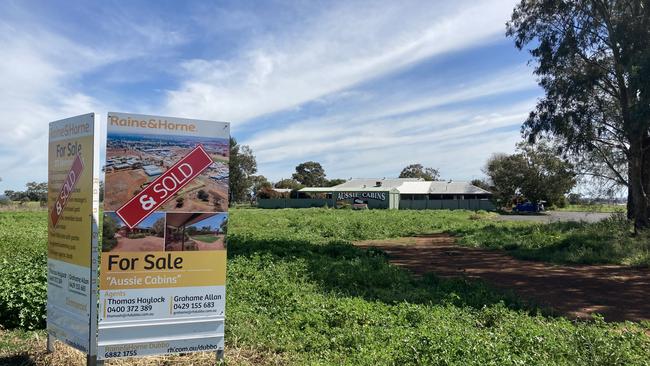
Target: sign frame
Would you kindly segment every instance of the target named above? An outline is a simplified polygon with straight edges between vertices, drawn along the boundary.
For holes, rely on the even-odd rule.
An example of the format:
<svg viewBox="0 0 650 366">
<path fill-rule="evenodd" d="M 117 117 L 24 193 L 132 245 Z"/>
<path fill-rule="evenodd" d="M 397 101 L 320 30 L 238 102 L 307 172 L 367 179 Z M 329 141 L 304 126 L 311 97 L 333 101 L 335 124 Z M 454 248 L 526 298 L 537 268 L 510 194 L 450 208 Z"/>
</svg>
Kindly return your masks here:
<svg viewBox="0 0 650 366">
<path fill-rule="evenodd" d="M 81 176 L 76 177 L 74 182 L 69 181 L 70 172 L 74 172 L 90 174 L 90 192 L 85 192 L 91 197 L 77 197 L 84 201 L 90 198 L 90 206 L 83 210 L 79 206 L 79 219 L 83 222 L 83 217 L 87 217 L 89 226 L 88 237 L 79 237 L 78 244 L 89 249 L 89 258 L 87 258 L 87 268 L 88 282 L 84 290 L 88 298 L 87 306 L 88 320 L 87 346 L 71 343 L 66 336 L 54 333 L 52 327 L 56 327 L 48 316 L 47 343 L 47 352 L 54 352 L 54 341 L 58 340 L 85 353 L 87 365 L 97 365 L 96 347 L 97 343 L 97 298 L 98 236 L 99 190 L 99 147 L 100 135 L 98 131 L 100 126 L 97 114 L 90 113 L 51 122 L 49 126 L 49 131 L 48 151 L 52 146 L 53 142 L 66 140 L 65 136 L 76 135 L 76 130 L 85 122 L 90 129 L 76 138 L 83 138 L 93 146 L 83 148 L 82 142 L 75 141 L 64 146 L 56 147 L 56 159 L 64 156 L 67 148 L 68 156 L 74 155 L 73 165 L 60 190 L 52 206 L 48 215 L 48 252 L 52 244 L 52 230 L 59 230 L 58 225 L 60 218 L 70 197 L 78 192 L 82 192 L 82 188 L 76 188 Z M 50 309 L 58 305 L 51 303 L 55 292 L 63 292 L 52 287 L 48 280 L 48 315 L 50 315 Z M 52 164 L 54 159 L 51 155 L 48 159 L 48 184 L 52 179 Z M 86 151 L 90 153 L 90 161 L 83 162 L 81 155 L 81 148 L 88 159 Z M 55 204 L 60 203 L 64 189 L 67 189 L 66 196 L 58 211 Z M 52 137 L 52 129 L 58 132 L 58 136 Z M 74 232 L 74 228 L 69 231 L 66 226 L 64 233 Z M 50 259 L 54 260 L 48 255 L 48 273 L 50 266 Z M 53 196 L 48 194 L 48 204 Z M 75 168 L 81 162 L 81 169 Z M 65 125 L 57 129 L 57 124 Z M 74 127 L 74 123 L 82 123 Z M 48 186 L 48 192 L 52 190 Z M 70 277 L 68 273 L 66 278 Z"/>
<path fill-rule="evenodd" d="M 110 358 L 97 354 L 101 347 L 103 351 L 101 336 L 107 334 L 107 327 L 100 322 L 102 318 L 100 301 L 101 297 L 101 285 L 103 278 L 100 269 L 100 256 L 102 245 L 99 241 L 99 222 L 100 205 L 99 198 L 100 176 L 100 169 L 103 170 L 104 162 L 100 162 L 100 155 L 101 139 L 109 130 L 108 125 L 115 116 L 123 115 L 135 118 L 148 117 L 157 118 L 158 128 L 182 128 L 183 124 L 195 122 L 199 127 L 206 123 L 215 124 L 207 130 L 214 131 L 212 127 L 223 127 L 218 138 L 225 141 L 223 153 L 229 160 L 229 149 L 228 140 L 230 136 L 230 123 L 187 119 L 171 117 L 145 116 L 133 114 L 109 112 L 106 117 L 107 125 L 103 125 L 97 113 L 90 113 L 55 121 L 50 123 L 50 139 L 48 143 L 51 158 L 55 154 L 58 158 L 60 153 L 58 144 L 55 150 L 52 144 L 59 140 L 65 141 L 68 136 L 75 136 L 74 125 L 70 131 L 66 122 L 72 123 L 81 119 L 88 123 L 91 131 L 86 131 L 86 145 L 92 143 L 92 148 L 85 147 L 84 153 L 85 158 L 78 154 L 74 156 L 73 168 L 69 168 L 67 177 L 64 173 L 62 163 L 57 163 L 57 169 L 53 172 L 51 159 L 48 163 L 50 170 L 48 174 L 48 182 L 52 185 L 54 181 L 63 184 L 63 188 L 56 186 L 58 195 L 54 201 L 54 187 L 48 187 L 48 199 L 50 211 L 48 215 L 48 249 L 52 245 L 51 236 L 54 229 L 60 230 L 64 235 L 80 237 L 77 247 L 85 253 L 89 251 L 89 259 L 85 255 L 74 257 L 83 262 L 84 273 L 82 277 L 87 278 L 83 283 L 87 300 L 83 304 L 86 310 L 81 317 L 77 316 L 77 324 L 75 329 L 79 330 L 83 334 L 87 334 L 87 344 L 84 337 L 77 337 L 79 343 L 70 341 L 61 336 L 62 332 L 53 333 L 50 329 L 50 321 L 54 322 L 58 317 L 50 318 L 50 307 L 57 305 L 50 301 L 58 298 L 50 298 L 50 286 L 48 281 L 48 315 L 47 352 L 55 352 L 54 341 L 58 340 L 85 353 L 86 357 L 86 365 L 104 365 L 104 361 Z M 205 272 L 203 280 L 196 283 L 200 284 L 212 281 L 222 281 L 220 285 L 211 285 L 223 288 L 217 295 L 209 293 L 203 285 L 196 285 L 196 291 L 204 291 L 206 302 L 216 299 L 222 309 L 221 314 L 207 312 L 195 319 L 188 315 L 177 320 L 169 319 L 152 319 L 150 331 L 160 326 L 185 327 L 191 335 L 195 326 L 211 327 L 217 325 L 210 333 L 219 334 L 217 343 L 211 343 L 216 339 L 208 337 L 208 333 L 197 333 L 195 337 L 190 336 L 190 340 L 195 339 L 194 343 L 190 342 L 187 350 L 179 348 L 171 349 L 165 352 L 151 353 L 159 354 L 189 353 L 195 351 L 214 351 L 217 362 L 223 359 L 224 352 L 225 324 L 225 280 L 226 256 L 225 229 L 223 229 L 222 250 L 195 252 L 193 257 L 198 259 L 199 263 L 207 263 L 216 256 L 221 258 L 214 272 Z M 201 143 L 194 150 L 198 151 L 212 160 L 203 167 L 197 165 L 198 172 L 188 179 L 187 184 L 208 170 L 213 171 L 217 162 L 214 158 L 214 150 L 209 150 Z M 222 209 L 215 209 L 212 214 L 223 217 L 220 225 L 227 225 L 228 215 L 227 204 L 229 185 L 229 174 L 227 170 L 228 164 L 226 159 L 225 194 L 226 205 L 221 204 Z M 83 189 L 77 185 L 81 178 L 75 179 L 70 178 L 73 173 L 84 174 Z M 184 298 L 179 297 L 178 301 L 181 305 L 193 296 L 191 290 Z M 162 204 L 167 204 L 172 195 L 150 211 L 160 210 Z M 127 226 L 132 229 L 145 219 L 151 212 L 137 222 Z M 73 275 L 62 278 L 76 281 L 78 276 Z M 117 328 L 124 327 L 124 325 L 133 321 L 117 323 Z M 90 202 L 90 205 L 86 205 L 79 209 L 79 202 Z M 82 226 L 69 224 L 76 221 L 85 222 Z M 184 184 L 179 186 L 175 194 L 186 188 Z M 210 177 L 216 180 L 223 179 L 223 173 L 215 177 Z M 87 324 L 82 326 L 80 319 L 85 319 L 87 314 Z M 64 123 L 63 127 L 54 126 L 54 133 L 52 125 L 57 123 Z M 218 278 L 212 276 L 219 271 L 224 271 Z M 152 118 L 148 127 L 156 126 Z M 174 303 L 170 298 L 170 315 Z M 121 357 L 141 356 L 142 355 L 122 355 Z M 66 158 L 70 158 L 74 155 L 70 152 Z M 59 209 L 53 209 L 58 201 Z M 171 334 L 171 340 L 175 333 L 166 333 L 159 334 Z M 195 131 L 195 126 L 191 125 L 191 131 Z M 57 178 L 51 178 L 52 174 L 57 174 Z M 60 292 L 66 286 L 60 285 Z M 183 162 L 182 158 L 174 166 Z M 84 196 L 80 197 L 78 192 L 82 192 Z M 200 215 L 209 215 L 206 211 Z M 169 229 L 165 221 L 165 230 Z M 92 181 L 87 181 L 89 174 Z M 85 224 L 88 219 L 89 229 Z M 161 174 L 160 181 L 165 177 Z M 48 263 L 51 258 L 48 253 Z M 60 302 L 61 295 L 57 295 Z M 187 251 L 186 255 L 193 254 Z M 214 348 L 205 348 L 206 345 Z M 77 216 L 71 215 L 73 211 Z M 77 218 L 70 221 L 73 216 Z M 66 323 L 64 319 L 59 322 Z M 146 351 L 142 356 L 147 356 Z M 48 268 L 48 279 L 50 276 Z M 179 290 L 185 287 L 178 287 Z M 218 162 L 223 165 L 223 161 Z M 206 319 L 210 319 L 206 324 Z"/>
<path fill-rule="evenodd" d="M 106 119 L 106 161 L 101 163 L 105 172 L 104 223 L 98 286 L 99 300 L 97 335 L 97 362 L 115 358 L 209 351 L 214 351 L 218 361 L 223 357 L 225 330 L 226 253 L 225 230 L 227 223 L 229 176 L 228 170 L 230 123 L 183 118 L 108 112 Z M 206 242 L 186 236 L 185 228 L 192 226 L 205 234 L 204 227 L 218 228 Z M 185 240 L 178 246 L 179 235 L 197 246 L 186 248 Z M 168 191 L 161 195 L 162 186 Z M 160 234 L 161 225 L 165 230 Z"/>
</svg>

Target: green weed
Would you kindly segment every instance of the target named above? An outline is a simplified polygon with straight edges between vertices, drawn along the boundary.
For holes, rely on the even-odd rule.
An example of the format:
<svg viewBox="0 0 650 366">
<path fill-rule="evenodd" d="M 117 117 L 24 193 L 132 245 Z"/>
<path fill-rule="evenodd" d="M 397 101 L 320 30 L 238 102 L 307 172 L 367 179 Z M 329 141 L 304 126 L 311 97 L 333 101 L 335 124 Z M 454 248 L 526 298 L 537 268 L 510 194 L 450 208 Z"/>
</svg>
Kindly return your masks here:
<svg viewBox="0 0 650 366">
<path fill-rule="evenodd" d="M 455 211 L 356 211 L 324 209 L 282 210 L 231 210 L 228 241 L 227 314 L 226 338 L 241 345 L 273 354 L 285 355 L 297 364 L 336 365 L 650 365 L 650 340 L 645 334 L 649 324 L 607 323 L 597 318 L 589 322 L 577 322 L 549 316 L 521 302 L 511 294 L 497 291 L 481 282 L 443 279 L 430 275 L 419 279 L 389 264 L 381 251 L 355 248 L 349 241 L 405 236 L 423 233 L 450 232 L 465 236 L 462 244 L 500 248 L 509 245 L 512 252 L 522 256 L 526 250 L 542 252 L 548 246 L 554 247 L 547 253 L 561 253 L 559 244 L 571 237 L 582 238 L 575 247 L 565 246 L 565 251 L 597 246 L 599 240 L 614 240 L 624 246 L 613 251 L 622 252 L 628 237 L 611 222 L 596 226 L 573 224 L 544 225 L 497 222 L 492 214 Z M 46 213 L 9 213 L 0 215 L 0 258 L 1 262 L 0 321 L 5 326 L 41 327 L 45 309 L 44 301 L 21 300 L 23 305 L 8 307 L 8 301 L 23 296 L 45 299 L 45 277 Z M 21 308 L 29 308 L 35 318 L 21 316 Z"/>
</svg>

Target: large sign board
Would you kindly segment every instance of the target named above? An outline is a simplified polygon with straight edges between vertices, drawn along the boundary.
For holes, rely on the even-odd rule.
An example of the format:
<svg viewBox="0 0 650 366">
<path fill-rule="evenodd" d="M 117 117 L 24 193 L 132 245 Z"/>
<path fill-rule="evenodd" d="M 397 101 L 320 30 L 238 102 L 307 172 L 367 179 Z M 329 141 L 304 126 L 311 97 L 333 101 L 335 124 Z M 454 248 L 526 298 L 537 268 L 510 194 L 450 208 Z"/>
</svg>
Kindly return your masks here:
<svg viewBox="0 0 650 366">
<path fill-rule="evenodd" d="M 98 359 L 200 351 L 218 351 L 224 348 L 226 254 L 225 234 L 227 229 L 229 136 L 229 123 L 109 112 L 107 119 L 107 133 L 105 170 L 105 185 L 99 299 Z"/>
<path fill-rule="evenodd" d="M 87 114 L 50 123 L 49 127 L 48 170 L 48 279 L 47 324 L 48 335 L 93 356 L 95 351 L 96 313 L 97 226 L 98 204 L 98 136 L 95 132 L 95 114 Z"/>
</svg>

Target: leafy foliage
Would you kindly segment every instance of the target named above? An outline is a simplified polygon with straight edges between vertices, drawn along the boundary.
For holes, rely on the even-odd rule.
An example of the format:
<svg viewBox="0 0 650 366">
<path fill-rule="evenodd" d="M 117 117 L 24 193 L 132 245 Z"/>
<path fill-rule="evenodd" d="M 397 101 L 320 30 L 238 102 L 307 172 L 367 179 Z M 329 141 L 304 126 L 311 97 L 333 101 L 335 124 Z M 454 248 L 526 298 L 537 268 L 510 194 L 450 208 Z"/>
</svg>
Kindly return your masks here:
<svg viewBox="0 0 650 366">
<path fill-rule="evenodd" d="M 165 219 L 166 218 L 162 217 L 153 223 L 151 230 L 152 234 L 158 237 L 164 237 L 165 229 Z"/>
<path fill-rule="evenodd" d="M 252 188 L 252 192 L 253 192 L 257 195 L 260 190 L 264 189 L 268 189 L 272 187 L 272 185 L 265 176 L 261 175 L 255 175 L 250 177 L 253 183 Z"/>
<path fill-rule="evenodd" d="M 440 179 L 440 174 L 438 169 L 433 168 L 429 167 L 425 167 L 421 164 L 412 164 L 405 167 L 400 173 L 399 178 L 421 178 L 427 181 L 434 181 Z"/>
<path fill-rule="evenodd" d="M 117 223 L 111 215 L 105 214 L 103 218 L 102 233 L 102 251 L 109 251 L 117 245 L 117 238 L 115 238 L 115 234 L 119 228 Z"/>
<path fill-rule="evenodd" d="M 275 183 L 274 186 L 275 188 L 288 189 L 297 190 L 302 188 L 305 186 L 292 178 L 288 178 L 286 179 L 282 179 Z"/>
<path fill-rule="evenodd" d="M 231 205 L 237 202 L 244 202 L 248 200 L 254 181 L 253 175 L 257 172 L 257 165 L 255 157 L 251 148 L 246 145 L 239 145 L 234 137 L 230 137 L 230 144 L 229 167 L 229 180 L 230 198 L 229 202 Z"/>
<path fill-rule="evenodd" d="M 4 193 L 10 200 L 23 202 L 28 201 L 33 201 L 44 202 L 47 200 L 48 184 L 45 182 L 40 183 L 34 182 L 26 183 L 26 191 L 21 191 L 5 190 Z"/>
<path fill-rule="evenodd" d="M 517 146 L 517 153 L 512 155 L 498 154 L 491 157 L 486 164 L 484 171 L 489 178 L 492 184 L 489 190 L 493 192 L 496 199 L 500 199 L 502 203 L 506 204 L 512 201 L 515 197 L 520 196 L 533 202 L 545 201 L 552 205 L 564 206 L 565 195 L 576 185 L 576 175 L 572 164 L 558 155 L 552 147 L 544 143 L 539 143 L 532 145 L 522 143 Z"/>
<path fill-rule="evenodd" d="M 29 329 L 42 328 L 45 324 L 45 309 L 47 297 L 47 262 L 45 248 L 47 237 L 46 221 L 47 217 L 45 212 L 16 213 L 0 213 L 0 325 L 6 327 L 21 327 Z"/>
<path fill-rule="evenodd" d="M 328 180 L 327 185 L 329 187 L 331 187 L 339 185 L 344 183 L 348 181 L 346 179 L 336 178 L 334 179 Z"/>
<path fill-rule="evenodd" d="M 319 162 L 309 161 L 300 164 L 295 167 L 296 172 L 292 174 L 292 178 L 296 181 L 304 186 L 313 187 L 324 187 L 327 183 L 326 175 L 324 169 Z"/>
</svg>

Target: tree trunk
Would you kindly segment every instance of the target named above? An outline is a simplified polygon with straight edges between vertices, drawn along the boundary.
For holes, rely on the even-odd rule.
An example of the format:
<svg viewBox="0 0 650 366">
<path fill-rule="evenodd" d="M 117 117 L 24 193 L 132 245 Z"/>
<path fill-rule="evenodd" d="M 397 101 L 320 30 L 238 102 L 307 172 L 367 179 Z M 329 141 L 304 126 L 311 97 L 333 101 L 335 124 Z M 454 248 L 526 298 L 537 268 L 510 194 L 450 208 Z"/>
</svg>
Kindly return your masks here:
<svg viewBox="0 0 650 366">
<path fill-rule="evenodd" d="M 627 219 L 633 222 L 635 213 L 634 208 L 634 200 L 631 191 L 631 190 L 628 186 L 627 192 L 628 190 L 627 205 Z M 628 176 L 628 181 L 630 181 L 629 178 Z"/>
<path fill-rule="evenodd" d="M 647 187 L 647 182 L 645 178 L 649 175 L 644 170 L 646 163 L 644 160 L 644 154 L 642 141 L 631 141 L 630 147 L 629 174 L 630 178 L 629 187 L 629 195 L 632 199 L 633 213 L 635 233 L 650 227 L 650 220 L 649 215 L 650 211 Z"/>
<path fill-rule="evenodd" d="M 647 137 L 643 139 L 642 170 L 641 175 L 643 182 L 643 191 L 645 195 L 645 217 L 647 222 L 650 222 L 650 135 L 646 132 Z M 647 227 L 650 228 L 650 225 Z"/>
</svg>

